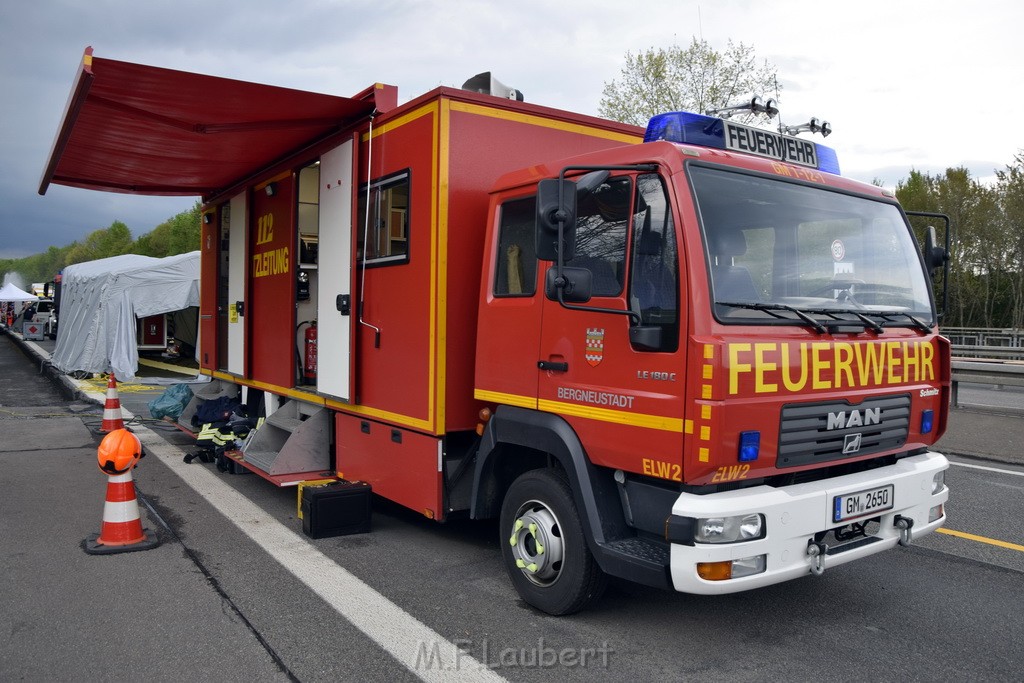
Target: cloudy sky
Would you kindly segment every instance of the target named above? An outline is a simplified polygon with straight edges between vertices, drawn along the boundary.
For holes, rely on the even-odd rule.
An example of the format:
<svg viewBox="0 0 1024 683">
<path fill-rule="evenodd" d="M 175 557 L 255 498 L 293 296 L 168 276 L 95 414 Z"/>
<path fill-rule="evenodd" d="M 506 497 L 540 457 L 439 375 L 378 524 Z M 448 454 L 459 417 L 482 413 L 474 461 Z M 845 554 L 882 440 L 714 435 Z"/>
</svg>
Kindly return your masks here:
<svg viewBox="0 0 1024 683">
<path fill-rule="evenodd" d="M 193 204 L 196 198 L 141 197 L 51 186 L 44 197 L 36 192 L 84 47 L 92 45 L 95 56 L 344 96 L 355 94 L 376 81 L 398 85 L 400 103 L 440 85 L 457 86 L 477 72 L 490 70 L 503 82 L 524 91 L 527 101 L 596 115 L 603 84 L 619 76 L 626 52 L 688 44 L 695 35 L 722 51 L 728 40 L 753 47 L 757 57 L 776 65 L 783 89 L 780 107 L 785 121 L 798 124 L 813 116 L 831 121 L 834 132 L 825 143 L 836 149 L 844 175 L 893 186 L 913 169 L 933 173 L 965 165 L 976 179 L 989 178 L 1024 152 L 1024 94 L 1023 3 L 1018 0 L 874 0 L 809 2 L 805 0 L 646 0 L 638 3 L 597 0 L 154 0 L 29 0 L 3 2 L 0 22 L 0 258 L 21 257 L 73 242 L 120 219 L 138 237 Z"/>
</svg>

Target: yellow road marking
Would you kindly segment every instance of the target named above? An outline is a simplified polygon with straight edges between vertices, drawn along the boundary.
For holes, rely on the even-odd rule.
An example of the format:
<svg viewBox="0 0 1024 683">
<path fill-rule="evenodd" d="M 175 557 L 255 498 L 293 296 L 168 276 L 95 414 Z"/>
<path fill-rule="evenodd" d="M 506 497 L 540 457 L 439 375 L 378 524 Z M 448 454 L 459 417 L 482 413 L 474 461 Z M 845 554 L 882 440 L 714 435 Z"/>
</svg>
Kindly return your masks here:
<svg viewBox="0 0 1024 683">
<path fill-rule="evenodd" d="M 962 532 L 944 528 L 938 528 L 937 532 L 978 542 L 984 543 L 1022 552 L 1024 552 L 1024 545 L 1016 544 Z"/>
</svg>

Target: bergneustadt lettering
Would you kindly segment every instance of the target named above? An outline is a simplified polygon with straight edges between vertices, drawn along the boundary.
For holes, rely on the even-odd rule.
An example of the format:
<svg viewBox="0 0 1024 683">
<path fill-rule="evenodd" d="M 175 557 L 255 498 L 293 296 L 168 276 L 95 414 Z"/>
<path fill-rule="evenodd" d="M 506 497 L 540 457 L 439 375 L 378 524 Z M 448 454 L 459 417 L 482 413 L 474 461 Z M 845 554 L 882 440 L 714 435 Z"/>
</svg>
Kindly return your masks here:
<svg viewBox="0 0 1024 683">
<path fill-rule="evenodd" d="M 631 408 L 635 397 L 631 396 L 593 390 L 588 390 L 565 387 L 558 387 L 557 392 L 558 399 L 571 401 L 599 406 L 607 406 L 617 408 Z"/>
</svg>

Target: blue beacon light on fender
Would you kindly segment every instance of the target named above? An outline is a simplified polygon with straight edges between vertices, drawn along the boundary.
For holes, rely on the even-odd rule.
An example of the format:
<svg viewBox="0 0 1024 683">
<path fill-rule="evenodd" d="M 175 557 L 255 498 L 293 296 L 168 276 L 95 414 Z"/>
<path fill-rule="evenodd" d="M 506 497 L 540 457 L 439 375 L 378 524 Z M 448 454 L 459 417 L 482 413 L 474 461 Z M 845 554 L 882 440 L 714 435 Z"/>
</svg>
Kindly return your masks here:
<svg viewBox="0 0 1024 683">
<path fill-rule="evenodd" d="M 930 409 L 922 411 L 921 420 L 921 434 L 927 434 L 931 432 L 934 426 L 934 411 Z"/>
<path fill-rule="evenodd" d="M 812 168 L 835 175 L 840 174 L 837 155 L 832 148 L 800 138 L 763 129 L 754 128 L 715 117 L 687 112 L 670 112 L 654 116 L 650 120 L 645 133 L 644 142 L 651 142 L 660 140 L 752 154 Z"/>
<path fill-rule="evenodd" d="M 750 462 L 755 460 L 759 457 L 760 435 L 760 431 L 745 431 L 740 433 L 738 460 L 741 462 Z"/>
</svg>

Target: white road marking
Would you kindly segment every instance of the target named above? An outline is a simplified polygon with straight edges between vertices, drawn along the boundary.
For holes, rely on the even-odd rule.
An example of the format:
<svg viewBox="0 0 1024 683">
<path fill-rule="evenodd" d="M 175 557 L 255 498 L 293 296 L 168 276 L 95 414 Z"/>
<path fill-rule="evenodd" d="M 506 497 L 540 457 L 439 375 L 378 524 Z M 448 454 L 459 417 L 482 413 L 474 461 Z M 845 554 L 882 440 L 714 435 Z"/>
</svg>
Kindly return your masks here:
<svg viewBox="0 0 1024 683">
<path fill-rule="evenodd" d="M 301 536 L 279 522 L 247 498 L 225 483 L 210 469 L 183 463 L 181 449 L 168 443 L 144 425 L 132 424 L 132 430 L 144 445 L 148 454 L 155 456 L 260 547 L 346 619 L 376 643 L 413 674 L 425 681 L 503 681 L 507 680 L 401 608 L 319 551 Z M 122 417 L 127 423 L 134 415 L 122 407 Z"/>
<path fill-rule="evenodd" d="M 1018 476 L 1024 476 L 1024 472 L 1003 469 L 958 462 L 950 460 L 950 464 L 962 467 L 998 473 L 1007 474 Z"/>
</svg>

